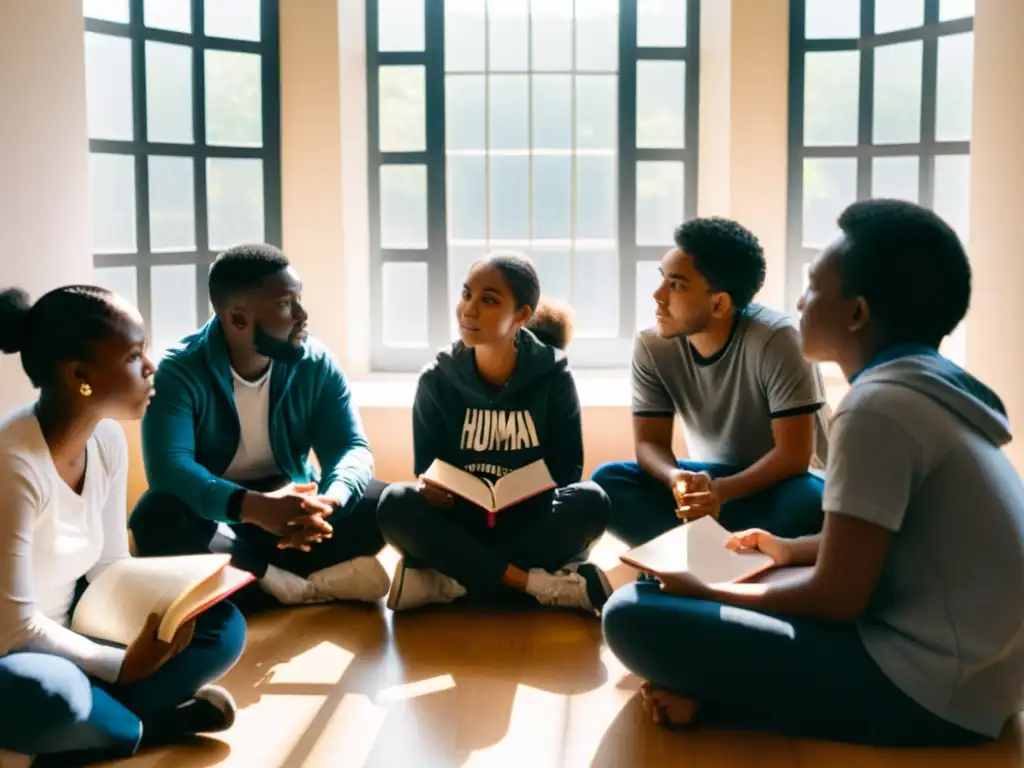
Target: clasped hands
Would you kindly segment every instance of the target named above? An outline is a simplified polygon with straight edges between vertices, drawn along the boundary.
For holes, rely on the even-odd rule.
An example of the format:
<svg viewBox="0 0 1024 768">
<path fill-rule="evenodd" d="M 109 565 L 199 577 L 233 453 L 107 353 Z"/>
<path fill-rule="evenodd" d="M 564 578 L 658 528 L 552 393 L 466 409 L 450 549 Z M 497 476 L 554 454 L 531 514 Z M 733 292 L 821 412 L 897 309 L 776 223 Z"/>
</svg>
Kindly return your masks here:
<svg viewBox="0 0 1024 768">
<path fill-rule="evenodd" d="M 709 515 L 717 520 L 721 506 L 721 499 L 715 482 L 707 472 L 694 472 L 680 469 L 673 472 L 671 476 L 671 486 L 676 505 L 676 516 L 685 521 L 690 521 Z"/>
<path fill-rule="evenodd" d="M 246 493 L 242 505 L 242 521 L 255 524 L 279 537 L 278 548 L 284 549 L 293 548 L 308 552 L 312 545 L 331 538 L 334 529 L 326 520 L 339 505 L 338 500 L 317 494 L 317 483 L 292 484 L 271 493 Z"/>
</svg>

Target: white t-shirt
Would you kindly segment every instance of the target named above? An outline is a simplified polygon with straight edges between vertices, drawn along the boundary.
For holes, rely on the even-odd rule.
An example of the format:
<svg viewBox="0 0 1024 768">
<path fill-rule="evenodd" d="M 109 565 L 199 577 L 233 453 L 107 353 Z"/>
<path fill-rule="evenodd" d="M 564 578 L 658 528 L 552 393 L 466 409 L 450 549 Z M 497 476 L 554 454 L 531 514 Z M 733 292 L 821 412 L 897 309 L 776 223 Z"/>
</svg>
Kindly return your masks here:
<svg viewBox="0 0 1024 768">
<path fill-rule="evenodd" d="M 125 653 L 122 649 L 102 645 L 68 629 L 68 613 L 78 580 L 84 575 L 91 581 L 117 559 L 130 557 L 127 532 L 126 503 L 128 457 L 125 436 L 117 421 L 101 421 L 88 442 L 85 478 L 80 496 L 59 477 L 31 404 L 0 417 L 0 656 L 15 651 L 32 651 L 65 657 L 91 676 L 110 682 L 116 681 Z"/>
<path fill-rule="evenodd" d="M 233 370 L 235 404 L 240 424 L 240 438 L 236 453 L 224 476 L 228 480 L 240 483 L 273 477 L 281 474 L 271 448 L 269 424 L 271 364 L 265 374 L 255 381 L 246 381 Z"/>
</svg>

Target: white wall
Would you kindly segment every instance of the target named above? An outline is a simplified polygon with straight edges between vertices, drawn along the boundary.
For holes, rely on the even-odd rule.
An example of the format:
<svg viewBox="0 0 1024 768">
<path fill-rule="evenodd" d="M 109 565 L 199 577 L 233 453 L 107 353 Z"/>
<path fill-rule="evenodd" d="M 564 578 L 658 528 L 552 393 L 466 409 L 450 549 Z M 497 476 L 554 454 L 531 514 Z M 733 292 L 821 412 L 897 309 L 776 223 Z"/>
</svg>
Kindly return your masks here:
<svg viewBox="0 0 1024 768">
<path fill-rule="evenodd" d="M 0 287 L 17 286 L 25 288 L 35 298 L 57 285 L 91 280 L 90 228 L 83 22 L 81 0 L 0 0 L 0 232 L 4 241 L 0 255 Z M 0 359 L 0 410 L 5 410 L 33 395 L 16 356 Z"/>
</svg>

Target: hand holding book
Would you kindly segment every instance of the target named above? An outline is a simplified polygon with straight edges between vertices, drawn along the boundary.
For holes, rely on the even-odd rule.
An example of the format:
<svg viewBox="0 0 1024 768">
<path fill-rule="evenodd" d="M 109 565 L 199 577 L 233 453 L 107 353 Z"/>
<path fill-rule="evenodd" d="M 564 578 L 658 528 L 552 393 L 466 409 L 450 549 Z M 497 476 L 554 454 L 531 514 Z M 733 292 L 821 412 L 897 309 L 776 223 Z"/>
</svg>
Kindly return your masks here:
<svg viewBox="0 0 1024 768">
<path fill-rule="evenodd" d="M 170 642 L 162 640 L 159 635 L 161 617 L 159 613 L 151 613 L 138 636 L 127 648 L 117 681 L 118 684 L 129 684 L 149 677 L 163 665 L 187 647 L 190 643 L 194 633 L 195 619 L 191 619 L 180 626 Z"/>
</svg>

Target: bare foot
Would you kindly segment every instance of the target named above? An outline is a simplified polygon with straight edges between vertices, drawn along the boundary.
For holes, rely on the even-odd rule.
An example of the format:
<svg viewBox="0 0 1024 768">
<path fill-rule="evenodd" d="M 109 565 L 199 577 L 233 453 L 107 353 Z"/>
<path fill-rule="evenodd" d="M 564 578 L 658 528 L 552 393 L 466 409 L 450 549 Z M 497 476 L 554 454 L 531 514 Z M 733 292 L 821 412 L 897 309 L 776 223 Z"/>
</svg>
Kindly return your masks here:
<svg viewBox="0 0 1024 768">
<path fill-rule="evenodd" d="M 653 688 L 649 682 L 644 682 L 641 686 L 640 691 L 643 698 L 644 709 L 650 712 L 655 722 L 662 725 L 678 727 L 691 725 L 700 707 L 699 702 L 678 695 L 667 690 Z"/>
</svg>

